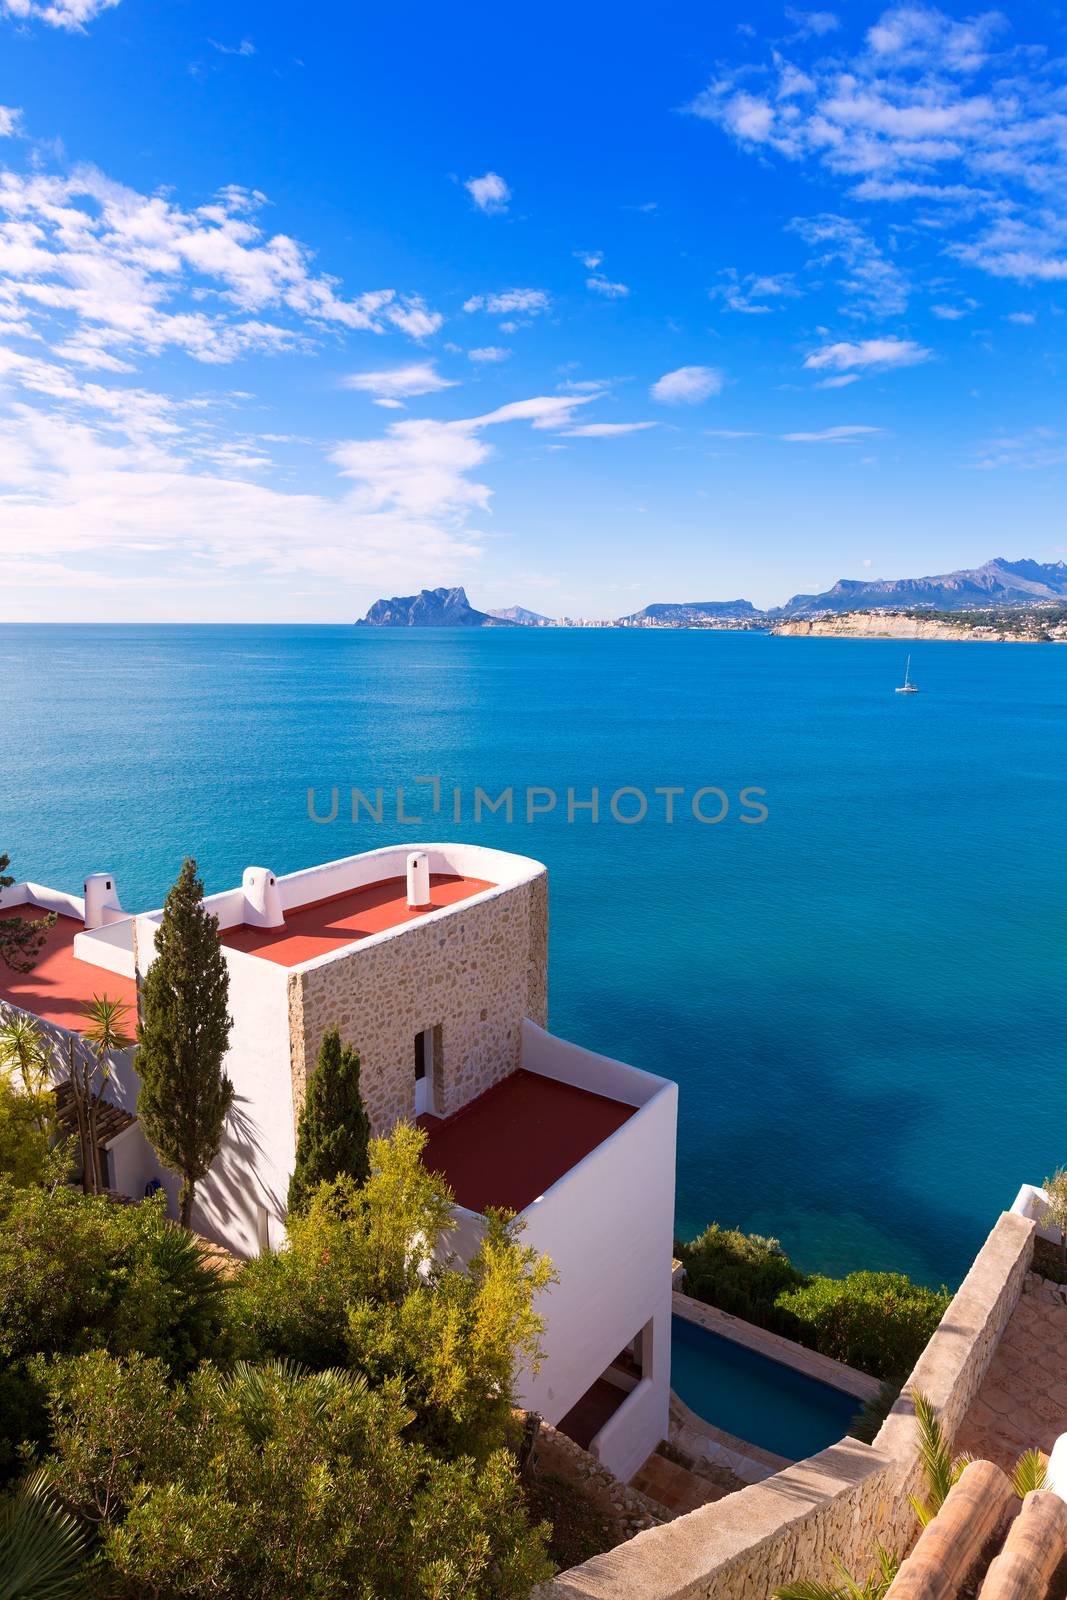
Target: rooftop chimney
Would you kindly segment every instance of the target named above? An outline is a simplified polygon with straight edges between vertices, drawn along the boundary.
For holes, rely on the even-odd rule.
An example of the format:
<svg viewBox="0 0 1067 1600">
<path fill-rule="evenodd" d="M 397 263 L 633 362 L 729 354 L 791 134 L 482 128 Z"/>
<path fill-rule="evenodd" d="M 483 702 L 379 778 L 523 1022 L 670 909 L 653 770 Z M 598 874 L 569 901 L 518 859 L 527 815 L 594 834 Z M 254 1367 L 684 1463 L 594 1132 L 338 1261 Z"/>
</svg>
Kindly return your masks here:
<svg viewBox="0 0 1067 1600">
<path fill-rule="evenodd" d="M 88 876 L 84 883 L 84 925 L 86 929 L 92 929 L 125 916 L 120 904 L 113 874 L 105 873 L 95 873 Z"/>
<path fill-rule="evenodd" d="M 430 876 L 428 855 L 422 851 L 414 851 L 407 856 L 407 904 L 410 909 L 427 909 L 430 905 Z"/>
<path fill-rule="evenodd" d="M 274 872 L 262 867 L 249 867 L 244 870 L 242 885 L 245 901 L 244 922 L 250 926 L 265 929 L 282 929 L 285 924 L 280 892 Z"/>
</svg>

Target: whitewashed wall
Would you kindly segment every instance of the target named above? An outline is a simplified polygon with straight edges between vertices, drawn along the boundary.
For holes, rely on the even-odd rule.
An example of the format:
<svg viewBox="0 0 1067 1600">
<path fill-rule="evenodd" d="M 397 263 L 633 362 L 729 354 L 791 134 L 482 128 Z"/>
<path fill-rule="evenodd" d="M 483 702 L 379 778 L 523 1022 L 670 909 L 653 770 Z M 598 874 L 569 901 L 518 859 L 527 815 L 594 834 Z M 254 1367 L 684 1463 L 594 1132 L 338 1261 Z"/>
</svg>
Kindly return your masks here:
<svg viewBox="0 0 1067 1600">
<path fill-rule="evenodd" d="M 540 1373 L 523 1381 L 522 1400 L 556 1424 L 647 1323 L 653 1323 L 651 1369 L 594 1442 L 599 1459 L 626 1481 L 667 1433 L 670 1374 L 671 1267 L 673 1243 L 677 1085 L 556 1038 L 527 1021 L 523 1033 L 523 1066 L 639 1107 L 635 1115 L 524 1211 L 527 1242 L 550 1256 L 560 1280 L 537 1307 L 545 1318 L 547 1359 Z"/>
</svg>

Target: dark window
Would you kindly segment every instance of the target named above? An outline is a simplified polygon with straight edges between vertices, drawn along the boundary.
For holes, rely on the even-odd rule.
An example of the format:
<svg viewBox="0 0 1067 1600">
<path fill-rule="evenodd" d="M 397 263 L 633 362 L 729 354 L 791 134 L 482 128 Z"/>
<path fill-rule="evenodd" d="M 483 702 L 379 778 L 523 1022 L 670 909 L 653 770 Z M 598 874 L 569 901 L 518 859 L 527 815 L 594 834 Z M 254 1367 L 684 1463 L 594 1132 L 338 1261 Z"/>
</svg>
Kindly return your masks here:
<svg viewBox="0 0 1067 1600">
<path fill-rule="evenodd" d="M 419 1032 L 415 1038 L 415 1077 L 417 1081 L 426 1078 L 427 1062 L 427 1036 L 425 1032 Z"/>
</svg>

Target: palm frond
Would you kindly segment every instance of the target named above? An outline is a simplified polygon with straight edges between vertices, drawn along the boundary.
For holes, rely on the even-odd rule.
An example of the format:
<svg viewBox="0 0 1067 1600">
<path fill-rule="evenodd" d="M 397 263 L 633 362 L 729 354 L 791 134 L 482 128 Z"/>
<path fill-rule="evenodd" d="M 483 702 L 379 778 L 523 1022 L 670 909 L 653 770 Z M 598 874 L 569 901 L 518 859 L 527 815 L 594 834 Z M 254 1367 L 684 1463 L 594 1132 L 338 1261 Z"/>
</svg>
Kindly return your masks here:
<svg viewBox="0 0 1067 1600">
<path fill-rule="evenodd" d="M 279 1404 L 283 1406 L 297 1396 L 310 1402 L 314 1417 L 320 1417 L 338 1396 L 361 1397 L 367 1392 L 367 1383 L 363 1375 L 338 1369 L 328 1369 L 316 1372 L 289 1358 L 277 1358 L 258 1363 L 243 1360 L 236 1362 L 229 1372 L 218 1380 L 221 1392 L 235 1403 L 243 1425 L 253 1440 L 261 1444 L 269 1434 L 271 1413 Z"/>
<path fill-rule="evenodd" d="M 1047 1464 L 1045 1457 L 1036 1449 L 1032 1448 L 1025 1451 L 1018 1459 L 1013 1470 L 1011 1481 L 1017 1495 L 1022 1499 L 1029 1492 L 1044 1488 L 1046 1482 Z"/>
<path fill-rule="evenodd" d="M 809 1579 L 801 1579 L 773 1590 L 774 1600 L 842 1600 L 842 1595 L 839 1589 Z"/>
<path fill-rule="evenodd" d="M 928 1508 L 931 1515 L 937 1515 L 960 1473 L 955 1472 L 952 1459 L 944 1438 L 940 1422 L 928 1397 L 921 1391 L 915 1390 L 913 1400 L 919 1436 L 919 1456 L 928 1484 Z"/>
<path fill-rule="evenodd" d="M 76 1520 L 53 1500 L 44 1473 L 38 1471 L 25 1480 L 15 1493 L 0 1503 L 0 1600 L 65 1600 L 79 1592 L 86 1549 L 85 1538 Z"/>
</svg>

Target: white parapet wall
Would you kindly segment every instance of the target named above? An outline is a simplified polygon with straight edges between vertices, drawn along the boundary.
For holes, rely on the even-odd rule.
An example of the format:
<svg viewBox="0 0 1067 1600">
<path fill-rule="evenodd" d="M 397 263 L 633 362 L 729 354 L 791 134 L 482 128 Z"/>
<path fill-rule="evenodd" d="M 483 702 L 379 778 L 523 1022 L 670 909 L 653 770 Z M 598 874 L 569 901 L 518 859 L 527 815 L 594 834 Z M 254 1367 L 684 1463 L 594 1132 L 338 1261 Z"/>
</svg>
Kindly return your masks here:
<svg viewBox="0 0 1067 1600">
<path fill-rule="evenodd" d="M 526 1242 L 551 1257 L 559 1282 L 537 1306 L 545 1321 L 546 1360 L 540 1372 L 523 1379 L 522 1403 L 556 1424 L 625 1348 L 645 1329 L 644 1376 L 593 1441 L 593 1453 L 619 1477 L 626 1481 L 667 1434 L 670 1381 L 671 1285 L 677 1104 L 677 1085 L 553 1036 L 529 1021 L 523 1024 L 522 1065 L 527 1069 L 637 1107 L 636 1113 L 524 1211 Z"/>
</svg>

